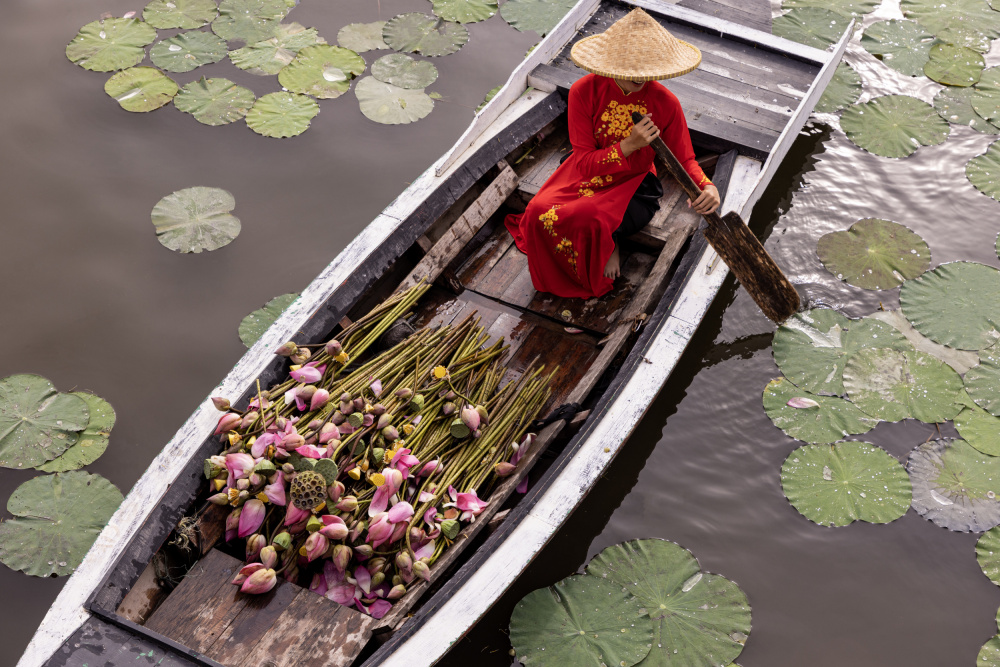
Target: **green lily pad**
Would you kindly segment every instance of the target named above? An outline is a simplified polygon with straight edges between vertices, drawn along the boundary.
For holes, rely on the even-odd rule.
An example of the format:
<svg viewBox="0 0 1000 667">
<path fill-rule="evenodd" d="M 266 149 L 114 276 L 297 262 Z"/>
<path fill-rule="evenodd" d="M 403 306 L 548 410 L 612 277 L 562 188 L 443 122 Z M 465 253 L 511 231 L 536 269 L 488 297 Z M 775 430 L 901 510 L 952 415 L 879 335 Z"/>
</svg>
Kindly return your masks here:
<svg viewBox="0 0 1000 667">
<path fill-rule="evenodd" d="M 485 97 L 483 102 L 475 109 L 477 113 L 483 109 L 495 96 L 502 88 L 504 84 L 501 84 L 488 91 Z"/>
<path fill-rule="evenodd" d="M 780 377 L 769 382 L 763 393 L 763 403 L 765 411 L 774 424 L 792 438 L 815 444 L 826 444 L 840 440 L 849 435 L 862 434 L 872 429 L 878 422 L 844 399 L 813 394 L 796 387 L 786 378 Z M 817 406 L 798 408 L 787 405 L 791 399 L 804 399 L 815 402 Z"/>
<path fill-rule="evenodd" d="M 1000 527 L 994 527 L 984 533 L 977 542 L 976 549 L 976 554 L 977 560 L 984 574 L 994 583 L 1000 586 Z M 998 611 L 998 618 L 1000 618 L 1000 611 Z"/>
<path fill-rule="evenodd" d="M 975 663 L 978 667 L 1000 667 L 1000 634 L 993 637 L 982 646 Z M 1000 619 L 1000 611 L 998 612 L 998 619 Z M 998 625 L 1000 625 L 1000 620 L 998 620 Z"/>
<path fill-rule="evenodd" d="M 899 309 L 895 310 L 879 310 L 864 318 L 878 320 L 891 326 L 907 339 L 914 349 L 929 354 L 950 366 L 961 375 L 980 362 L 975 352 L 956 349 L 939 344 L 927 338 L 917 331 L 903 315 Z M 896 347 L 901 350 L 908 348 Z"/>
<path fill-rule="evenodd" d="M 417 12 L 398 15 L 387 22 L 383 31 L 383 39 L 393 50 L 405 52 L 417 52 L 427 56 L 442 56 L 456 52 L 469 41 L 468 30 L 461 24 L 444 20 L 438 17 Z"/>
<path fill-rule="evenodd" d="M 915 350 L 902 351 L 885 348 L 860 350 L 849 359 L 844 368 L 844 386 L 850 401 L 868 415 L 885 421 L 896 422 L 911 417 L 927 423 L 943 422 L 954 418 L 962 408 L 962 379 L 949 365 L 929 355 Z"/>
<path fill-rule="evenodd" d="M 494 0 L 432 0 L 433 6 L 433 13 L 444 20 L 462 23 L 467 23 L 483 21 L 495 15 L 498 10 L 498 3 Z"/>
<path fill-rule="evenodd" d="M 866 29 L 860 41 L 861 46 L 888 66 L 907 76 L 923 76 L 923 68 L 929 57 L 930 50 L 936 41 L 934 36 L 916 21 L 893 19 L 874 23 Z"/>
<path fill-rule="evenodd" d="M 54 386 L 46 378 L 29 374 L 10 375 L 0 381 L 0 467 L 15 468 L 29 468 L 38 466 L 59 456 L 78 441 L 80 434 L 87 426 L 89 419 L 87 403 L 77 396 L 57 392 Z"/>
<path fill-rule="evenodd" d="M 18 487 L 8 500 L 7 509 L 15 518 L 0 523 L 0 561 L 12 569 L 22 571 L 29 575 L 43 577 L 69 575 L 77 568 L 102 530 L 123 500 L 121 492 L 105 478 L 79 471 L 34 477 Z"/>
<path fill-rule="evenodd" d="M 961 439 L 940 439 L 921 444 L 910 453 L 907 466 L 913 488 L 913 508 L 920 514 L 937 525 L 954 531 L 971 532 L 984 532 L 1000 523 L 1000 458 L 983 454 Z"/>
<path fill-rule="evenodd" d="M 194 253 L 221 248 L 236 238 L 240 231 L 240 220 L 230 213 L 235 207 L 235 200 L 229 192 L 216 188 L 198 186 L 179 190 L 161 199 L 153 208 L 151 216 L 159 242 L 166 247 L 177 252 Z"/>
<path fill-rule="evenodd" d="M 962 350 L 980 350 L 992 346 L 1000 336 L 1000 271 L 982 264 L 962 261 L 943 264 L 913 280 L 905 282 L 901 289 L 900 298 L 902 312 L 918 331 L 935 342 Z"/>
<path fill-rule="evenodd" d="M 104 84 L 105 92 L 117 101 L 122 108 L 131 112 L 148 112 L 159 108 L 169 103 L 178 92 L 177 83 L 157 69 L 149 67 L 133 67 L 115 74 Z"/>
<path fill-rule="evenodd" d="M 416 60 L 405 54 L 390 54 L 380 58 L 373 63 L 371 73 L 378 80 L 398 87 L 410 89 L 422 89 L 433 83 L 438 77 L 438 70 L 433 64 L 427 61 Z"/>
<path fill-rule="evenodd" d="M 355 90 L 363 114 L 369 119 L 382 124 L 405 124 L 417 121 L 426 116 L 433 110 L 434 102 L 428 95 L 421 90 L 406 89 L 380 81 L 371 75 L 359 81 Z"/>
<path fill-rule="evenodd" d="M 294 4 L 281 0 L 222 0 L 219 9 L 219 16 L 212 23 L 212 30 L 220 37 L 228 41 L 240 40 L 247 44 L 252 44 L 269 39 L 275 35 L 281 22 Z"/>
<path fill-rule="evenodd" d="M 944 87 L 934 96 L 933 105 L 941 117 L 951 123 L 968 126 L 979 132 L 986 134 L 1000 134 L 1000 130 L 977 113 L 972 105 L 972 98 L 977 92 L 975 88 L 962 88 Z"/>
<path fill-rule="evenodd" d="M 996 417 L 1000 417 L 1000 349 L 996 345 L 980 352 L 980 363 L 969 370 L 964 377 L 965 388 L 968 393 L 975 403 Z"/>
<path fill-rule="evenodd" d="M 794 450 L 784 462 L 781 471 L 782 490 L 790 503 L 806 518 L 820 525 L 845 526 L 855 521 L 874 523 L 888 523 L 904 516 L 911 503 L 911 483 L 904 467 L 886 451 L 870 443 L 850 441 L 829 445 L 807 445 Z"/>
<path fill-rule="evenodd" d="M 983 453 L 992 456 L 1000 456 L 1000 418 L 994 416 L 977 406 L 964 408 L 959 415 L 955 417 L 954 424 L 960 436 L 971 446 Z"/>
<path fill-rule="evenodd" d="M 145 55 L 144 47 L 155 41 L 157 34 L 153 27 L 138 19 L 110 18 L 86 24 L 66 47 L 66 56 L 72 62 L 90 71 L 109 72 L 129 68 L 141 62 Z"/>
<path fill-rule="evenodd" d="M 143 19 L 150 25 L 158 29 L 193 29 L 201 27 L 210 23 L 217 18 L 218 8 L 215 0 L 153 0 L 143 9 Z"/>
<path fill-rule="evenodd" d="M 862 92 L 862 81 L 857 72 L 847 63 L 843 62 L 838 65 L 834 75 L 814 109 L 818 113 L 832 113 L 837 111 L 857 102 Z"/>
<path fill-rule="evenodd" d="M 508 0 L 500 10 L 501 16 L 512 27 L 522 32 L 533 31 L 540 36 L 544 36 L 553 29 L 576 3 L 575 0 Z"/>
<path fill-rule="evenodd" d="M 150 49 L 150 56 L 154 65 L 168 71 L 181 73 L 190 71 L 202 65 L 219 62 L 227 55 L 227 43 L 215 34 L 203 31 L 189 31 L 161 41 Z"/>
<path fill-rule="evenodd" d="M 919 0 L 901 0 L 900 7 L 905 17 L 917 20 L 942 41 L 948 43 L 962 43 L 957 40 L 958 35 L 976 33 L 981 33 L 991 39 L 1000 36 L 1000 12 L 994 12 L 984 0 Z"/>
<path fill-rule="evenodd" d="M 349 89 L 351 79 L 365 71 L 366 63 L 356 52 L 338 46 L 316 45 L 302 49 L 288 66 L 281 70 L 278 76 L 282 86 L 293 92 L 312 96 L 321 99 L 330 99 L 338 97 Z"/>
<path fill-rule="evenodd" d="M 751 609 L 746 596 L 738 585 L 724 577 L 701 572 L 699 564 L 691 553 L 673 542 L 657 539 L 639 539 L 608 547 L 594 557 L 586 567 L 587 576 L 606 580 L 632 593 L 641 603 L 654 622 L 655 636 L 649 655 L 641 664 L 646 667 L 716 667 L 728 664 L 740 654 L 751 629 Z"/>
<path fill-rule="evenodd" d="M 341 46 L 359 53 L 374 50 L 386 50 L 390 48 L 383 40 L 383 32 L 387 21 L 376 21 L 369 23 L 355 23 L 344 26 L 338 33 L 337 42 Z"/>
<path fill-rule="evenodd" d="M 319 112 L 319 105 L 315 100 L 304 95 L 285 92 L 277 92 L 262 96 L 256 101 L 246 117 L 247 125 L 255 132 L 267 137 L 282 138 L 296 136 L 306 131 L 311 121 Z"/>
<path fill-rule="evenodd" d="M 950 86 L 963 87 L 971 86 L 978 82 L 985 65 L 985 60 L 981 54 L 971 48 L 949 44 L 937 44 L 931 48 L 928 61 L 924 66 L 924 74 L 931 79 L 939 83 Z"/>
<path fill-rule="evenodd" d="M 856 222 L 846 231 L 830 233 L 820 238 L 817 245 L 817 254 L 828 271 L 850 284 L 864 289 L 883 290 L 899 286 L 904 280 L 915 278 L 929 268 L 931 256 L 929 247 L 921 237 L 904 226 L 887 220 L 870 218 Z"/>
<path fill-rule="evenodd" d="M 984 153 L 972 158 L 966 165 L 966 174 L 968 179 L 978 190 L 995 199 L 1000 200 L 1000 145 L 995 141 Z"/>
<path fill-rule="evenodd" d="M 913 97 L 902 95 L 887 95 L 875 98 L 866 103 L 853 105 L 845 110 L 841 117 L 841 127 L 851 141 L 863 149 L 880 156 L 894 158 L 906 157 L 914 152 L 922 145 L 936 145 L 945 141 L 950 131 L 950 126 L 937 113 L 932 106 Z"/>
<path fill-rule="evenodd" d="M 782 9 L 789 9 L 807 7 L 821 8 L 835 12 L 847 18 L 857 18 L 873 11 L 881 4 L 880 0 L 782 0 Z"/>
<path fill-rule="evenodd" d="M 991 123 L 1000 124 L 1000 67 L 991 67 L 983 70 L 979 81 L 975 86 L 970 101 L 973 108 L 982 118 Z"/>
<path fill-rule="evenodd" d="M 203 79 L 186 84 L 174 99 L 174 105 L 181 111 L 192 114 L 196 120 L 206 125 L 215 126 L 231 123 L 245 117 L 255 101 L 253 92 L 227 79 L 221 78 Z"/>
<path fill-rule="evenodd" d="M 298 297 L 299 293 L 291 293 L 276 297 L 267 302 L 263 307 L 248 314 L 240 323 L 238 332 L 241 340 L 246 347 L 250 348 Z"/>
<path fill-rule="evenodd" d="M 230 59 L 237 68 L 259 75 L 275 75 L 291 62 L 299 51 L 309 46 L 327 44 L 314 28 L 307 28 L 295 22 L 287 24 L 280 24 L 274 37 L 229 52 Z"/>
<path fill-rule="evenodd" d="M 654 634 L 653 623 L 638 599 L 613 582 L 587 575 L 575 575 L 566 578 L 549 587 L 533 591 L 516 604 L 510 623 L 510 639 L 519 661 L 526 666 L 602 667 L 606 665 L 632 666 L 642 660 L 649 653 Z"/>
<path fill-rule="evenodd" d="M 781 37 L 820 49 L 825 49 L 839 40 L 851 20 L 836 12 L 816 7 L 799 7 L 772 19 L 772 32 Z"/>
<path fill-rule="evenodd" d="M 89 421 L 76 443 L 58 457 L 38 467 L 40 471 L 50 473 L 65 472 L 81 468 L 94 462 L 107 450 L 110 432 L 116 422 L 116 415 L 110 403 L 95 395 L 84 392 L 71 393 L 86 402 L 89 413 Z"/>
</svg>

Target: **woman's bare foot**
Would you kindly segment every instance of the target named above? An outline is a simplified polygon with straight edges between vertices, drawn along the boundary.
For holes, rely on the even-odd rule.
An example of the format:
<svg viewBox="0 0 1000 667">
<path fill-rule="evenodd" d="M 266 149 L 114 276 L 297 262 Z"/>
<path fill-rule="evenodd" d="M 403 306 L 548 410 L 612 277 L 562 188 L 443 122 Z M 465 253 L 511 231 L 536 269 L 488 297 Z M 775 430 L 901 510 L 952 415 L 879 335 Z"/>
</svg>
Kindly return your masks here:
<svg viewBox="0 0 1000 667">
<path fill-rule="evenodd" d="M 616 245 L 604 269 L 604 276 L 613 280 L 617 278 L 620 274 L 620 256 L 618 247 Z"/>
</svg>

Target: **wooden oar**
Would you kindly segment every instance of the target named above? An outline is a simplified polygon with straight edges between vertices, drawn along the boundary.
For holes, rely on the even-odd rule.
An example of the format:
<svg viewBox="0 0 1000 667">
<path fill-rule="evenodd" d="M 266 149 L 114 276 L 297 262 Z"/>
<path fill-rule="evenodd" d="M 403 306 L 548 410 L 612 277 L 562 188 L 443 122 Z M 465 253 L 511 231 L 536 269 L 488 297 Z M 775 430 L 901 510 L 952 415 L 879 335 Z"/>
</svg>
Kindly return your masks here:
<svg viewBox="0 0 1000 667">
<path fill-rule="evenodd" d="M 798 293 L 756 237 L 744 223 L 737 212 L 729 212 L 724 217 L 714 212 L 704 216 L 708 224 L 704 232 L 705 237 L 768 318 L 777 323 L 783 322 L 801 307 Z M 701 195 L 701 190 L 660 137 L 656 137 L 651 145 L 668 170 L 692 200 Z M 633 111 L 632 118 L 634 123 L 640 123 L 644 116 Z"/>
</svg>

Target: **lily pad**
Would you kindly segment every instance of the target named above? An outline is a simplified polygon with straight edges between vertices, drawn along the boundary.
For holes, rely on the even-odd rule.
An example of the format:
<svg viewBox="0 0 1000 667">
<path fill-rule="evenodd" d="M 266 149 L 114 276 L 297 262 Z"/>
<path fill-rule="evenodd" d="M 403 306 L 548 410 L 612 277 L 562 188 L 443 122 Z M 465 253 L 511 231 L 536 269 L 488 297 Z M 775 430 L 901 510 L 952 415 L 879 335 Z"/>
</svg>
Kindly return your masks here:
<svg viewBox="0 0 1000 667">
<path fill-rule="evenodd" d="M 421 90 L 406 89 L 380 81 L 371 75 L 359 81 L 355 90 L 363 114 L 369 119 L 382 124 L 405 124 L 417 121 L 426 116 L 433 110 L 434 102 L 428 95 Z"/>
<path fill-rule="evenodd" d="M 915 278 L 929 268 L 931 256 L 929 247 L 921 237 L 904 226 L 887 220 L 870 218 L 856 222 L 846 231 L 830 233 L 820 238 L 817 245 L 817 254 L 828 271 L 850 284 L 865 289 L 884 290 L 899 286 L 904 280 Z"/>
<path fill-rule="evenodd" d="M 924 64 L 928 61 L 930 50 L 936 41 L 935 37 L 916 21 L 893 19 L 874 23 L 866 29 L 860 41 L 861 46 L 888 66 L 907 76 L 922 76 Z"/>
<path fill-rule="evenodd" d="M 78 396 L 57 392 L 54 386 L 45 378 L 29 374 L 11 375 L 0 381 L 0 467 L 15 468 L 29 468 L 38 466 L 59 456 L 76 443 L 89 421 L 88 404 Z"/>
<path fill-rule="evenodd" d="M 282 138 L 296 136 L 306 131 L 311 121 L 319 112 L 319 105 L 315 100 L 304 95 L 285 92 L 277 92 L 262 96 L 256 101 L 246 117 L 247 125 L 255 132 L 267 137 Z"/>
<path fill-rule="evenodd" d="M 495 96 L 502 88 L 504 84 L 501 84 L 488 91 L 485 97 L 483 102 L 475 109 L 477 113 L 483 109 Z"/>
<path fill-rule="evenodd" d="M 968 126 L 979 132 L 986 134 L 1000 134 L 1000 130 L 977 113 L 972 105 L 972 98 L 977 92 L 975 88 L 962 88 L 944 87 L 934 96 L 933 105 L 941 117 L 951 123 Z"/>
<path fill-rule="evenodd" d="M 150 56 L 154 65 L 168 71 L 181 73 L 190 71 L 202 65 L 219 62 L 227 55 L 227 43 L 215 34 L 203 31 L 189 31 L 161 41 L 150 49 Z"/>
<path fill-rule="evenodd" d="M 456 52 L 469 41 L 468 30 L 461 24 L 444 20 L 438 17 L 417 12 L 398 15 L 387 22 L 383 31 L 383 39 L 393 50 L 405 52 L 417 52 L 427 56 L 442 56 Z"/>
<path fill-rule="evenodd" d="M 64 472 L 81 468 L 94 462 L 107 450 L 110 432 L 116 422 L 116 415 L 110 403 L 95 395 L 84 392 L 71 393 L 86 402 L 89 413 L 89 421 L 76 443 L 55 459 L 37 467 L 38 470 L 49 473 Z"/>
<path fill-rule="evenodd" d="M 856 18 L 871 12 L 881 4 L 880 0 L 782 0 L 781 5 L 783 9 L 790 9 L 804 7 L 814 7 L 833 11 L 847 18 Z"/>
<path fill-rule="evenodd" d="M 943 264 L 913 280 L 905 282 L 901 289 L 900 298 L 902 312 L 918 331 L 935 342 L 963 350 L 980 350 L 989 347 L 1000 338 L 1000 270 L 979 263 L 962 261 Z"/>
<path fill-rule="evenodd" d="M 215 126 L 231 123 L 245 117 L 255 101 L 253 92 L 227 79 L 221 78 L 203 79 L 186 84 L 174 99 L 174 105 L 181 111 L 192 114 L 196 120 L 206 125 Z"/>
<path fill-rule="evenodd" d="M 158 29 L 195 29 L 208 24 L 217 18 L 218 8 L 215 0 L 153 0 L 143 9 L 143 19 L 150 25 Z"/>
<path fill-rule="evenodd" d="M 69 575 L 78 567 L 102 530 L 123 500 L 121 492 L 105 478 L 80 471 L 31 478 L 15 490 L 8 501 L 7 508 L 14 518 L 0 523 L 0 561 L 12 569 L 22 571 L 29 575 L 43 577 Z"/>
<path fill-rule="evenodd" d="M 994 416 L 977 406 L 964 408 L 954 421 L 955 426 L 960 436 L 973 447 L 983 453 L 992 456 L 1000 456 L 1000 418 Z"/>
<path fill-rule="evenodd" d="M 878 422 L 844 399 L 813 394 L 796 387 L 786 378 L 780 377 L 769 382 L 763 393 L 763 403 L 765 411 L 774 424 L 792 438 L 815 444 L 826 444 L 840 440 L 849 435 L 862 434 L 872 429 Z M 813 407 L 797 408 L 788 405 L 789 400 L 805 398 L 818 404 Z"/>
<path fill-rule="evenodd" d="M 957 372 L 961 375 L 980 362 L 977 353 L 971 351 L 959 350 L 939 344 L 927 338 L 917 331 L 903 315 L 899 309 L 894 310 L 879 310 L 864 318 L 878 320 L 891 326 L 907 339 L 912 347 L 921 352 L 927 353 L 952 367 Z M 898 347 L 902 350 L 907 348 Z"/>
<path fill-rule="evenodd" d="M 982 667 L 1000 667 L 1000 634 L 993 637 L 982 646 L 976 660 L 976 665 Z M 998 619 L 1000 619 L 1000 611 L 998 612 Z M 998 625 L 1000 625 L 1000 620 L 998 620 Z"/>
<path fill-rule="evenodd" d="M 850 441 L 829 445 L 807 445 L 794 450 L 784 462 L 781 471 L 782 490 L 790 503 L 806 518 L 821 525 L 834 526 L 845 526 L 855 521 L 874 523 L 888 523 L 904 516 L 911 503 L 911 483 L 904 467 L 886 451 L 870 443 Z"/>
<path fill-rule="evenodd" d="M 924 0 L 901 0 L 900 7 L 905 17 L 917 20 L 941 40 L 948 43 L 961 43 L 957 38 L 962 34 L 980 33 L 991 39 L 1000 36 L 1000 12 L 996 12 L 983 0 Z"/>
<path fill-rule="evenodd" d="M 970 102 L 974 110 L 983 118 L 989 122 L 1000 124 L 1000 67 L 991 67 L 983 70 L 979 81 L 974 88 L 974 94 L 970 97 Z"/>
<path fill-rule="evenodd" d="M 996 417 L 1000 417 L 1000 349 L 995 345 L 979 353 L 980 363 L 969 370 L 964 377 L 965 388 L 968 393 L 975 403 Z"/>
<path fill-rule="evenodd" d="M 177 83 L 157 69 L 149 67 L 134 67 L 114 74 L 105 84 L 105 92 L 117 101 L 122 108 L 131 112 L 148 112 L 159 108 L 169 103 L 178 92 Z"/>
<path fill-rule="evenodd" d="M 576 0 L 508 0 L 500 10 L 501 16 L 512 27 L 522 32 L 533 31 L 543 37 L 555 27 L 576 3 Z"/>
<path fill-rule="evenodd" d="M 715 667 L 728 664 L 740 654 L 751 629 L 751 609 L 746 596 L 738 585 L 724 577 L 701 572 L 698 562 L 689 551 L 672 542 L 658 539 L 640 539 L 606 548 L 589 562 L 586 569 L 587 576 L 603 579 L 625 589 L 637 597 L 654 622 L 655 636 L 649 655 L 641 664 L 645 667 Z"/>
<path fill-rule="evenodd" d="M 976 554 L 977 560 L 984 574 L 995 584 L 1000 585 L 1000 527 L 994 527 L 984 533 L 977 542 L 976 549 Z M 998 611 L 998 617 L 1000 617 L 1000 611 Z"/>
<path fill-rule="evenodd" d="M 248 314 L 241 322 L 238 330 L 240 339 L 246 347 L 250 348 L 298 297 L 299 293 L 291 293 L 276 297 L 267 302 L 263 307 Z"/>
<path fill-rule="evenodd" d="M 985 194 L 1000 201 L 1000 145 L 994 141 L 983 154 L 974 157 L 966 164 L 966 175 L 972 185 Z"/>
<path fill-rule="evenodd" d="M 153 27 L 138 19 L 110 18 L 86 24 L 66 47 L 66 56 L 72 62 L 90 71 L 108 72 L 125 69 L 136 65 L 143 60 L 145 53 L 144 47 L 155 41 L 157 34 Z"/>
<path fill-rule="evenodd" d="M 325 45 L 315 45 L 301 49 L 289 65 L 280 71 L 278 76 L 280 84 L 290 91 L 322 99 L 330 99 L 338 97 L 349 89 L 351 80 L 365 70 L 366 66 L 364 59 L 352 50 L 337 46 Z"/>
<path fill-rule="evenodd" d="M 527 667 L 555 665 L 570 667 L 602 667 L 607 664 L 628 667 L 639 662 L 649 653 L 654 634 L 653 624 L 639 600 L 614 582 L 587 575 L 573 575 L 550 587 L 532 591 L 515 606 L 510 623 L 510 639 L 519 661 Z"/>
<path fill-rule="evenodd" d="M 862 81 L 857 72 L 847 63 L 843 62 L 838 65 L 834 75 L 815 108 L 815 112 L 826 113 L 832 113 L 837 111 L 857 102 L 862 92 Z"/>
<path fill-rule="evenodd" d="M 498 3 L 494 0 L 432 0 L 434 14 L 447 21 L 466 23 L 483 21 L 495 15 L 498 10 Z"/>
<path fill-rule="evenodd" d="M 433 83 L 438 77 L 438 70 L 433 64 L 427 61 L 416 60 L 405 54 L 390 54 L 380 58 L 373 63 L 371 73 L 379 81 L 403 88 L 412 89 L 422 89 Z"/>
<path fill-rule="evenodd" d="M 875 98 L 866 103 L 853 105 L 845 110 L 841 117 L 841 127 L 851 141 L 863 149 L 880 156 L 894 158 L 906 157 L 914 152 L 922 145 L 936 145 L 945 141 L 950 131 L 950 126 L 937 113 L 932 106 L 913 97 L 902 95 L 888 95 Z"/>
<path fill-rule="evenodd" d="M 177 252 L 194 253 L 221 248 L 236 238 L 240 231 L 240 221 L 230 213 L 235 207 L 235 200 L 229 192 L 216 188 L 198 186 L 179 190 L 161 199 L 153 208 L 151 216 L 159 242 L 166 247 Z"/>
<path fill-rule="evenodd" d="M 820 49 L 825 49 L 839 40 L 851 20 L 836 12 L 816 7 L 799 7 L 772 19 L 772 32 L 781 37 Z"/>
<path fill-rule="evenodd" d="M 295 22 L 287 24 L 280 24 L 274 37 L 230 52 L 229 58 L 237 68 L 259 75 L 275 75 L 291 62 L 299 51 L 309 46 L 327 44 L 314 28 L 307 28 Z"/>
<path fill-rule="evenodd" d="M 212 30 L 219 36 L 228 41 L 240 40 L 247 44 L 252 44 L 269 39 L 275 35 L 280 23 L 294 4 L 281 0 L 222 0 L 219 9 L 219 17 L 212 22 Z"/>
<path fill-rule="evenodd" d="M 978 82 L 985 65 L 985 60 L 979 52 L 967 47 L 950 44 L 938 44 L 931 48 L 928 61 L 924 66 L 924 74 L 931 79 L 939 83 L 950 86 L 963 87 L 971 86 Z"/>
<path fill-rule="evenodd" d="M 896 422 L 911 417 L 926 423 L 944 422 L 955 417 L 962 408 L 962 379 L 949 365 L 929 355 L 915 350 L 902 351 L 885 348 L 861 350 L 850 358 L 844 368 L 844 385 L 850 401 L 868 415 L 885 421 Z"/>
<path fill-rule="evenodd" d="M 339 45 L 359 53 L 374 50 L 385 50 L 391 48 L 383 41 L 383 31 L 387 21 L 376 21 L 369 23 L 357 23 L 346 25 L 338 32 L 337 41 Z"/>
<path fill-rule="evenodd" d="M 951 530 L 965 532 L 984 532 L 1000 523 L 1000 457 L 994 457 L 981 453 L 961 439 L 940 439 L 921 444 L 910 453 L 907 466 L 913 488 L 913 507 L 920 514 L 937 525 Z"/>
</svg>

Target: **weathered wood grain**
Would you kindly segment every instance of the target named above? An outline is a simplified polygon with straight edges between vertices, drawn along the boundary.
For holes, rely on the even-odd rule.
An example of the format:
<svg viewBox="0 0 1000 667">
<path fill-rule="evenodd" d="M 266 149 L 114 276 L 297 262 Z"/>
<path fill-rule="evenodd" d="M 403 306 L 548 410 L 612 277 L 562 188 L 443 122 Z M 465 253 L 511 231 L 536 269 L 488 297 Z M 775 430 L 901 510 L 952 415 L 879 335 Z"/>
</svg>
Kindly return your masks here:
<svg viewBox="0 0 1000 667">
<path fill-rule="evenodd" d="M 135 623 L 143 624 L 152 612 L 167 596 L 167 591 L 162 588 L 157 580 L 155 563 L 150 562 L 124 598 L 116 611 L 121 616 Z"/>
<path fill-rule="evenodd" d="M 201 663 L 152 639 L 133 634 L 129 630 L 118 627 L 98 618 L 92 617 L 85 621 L 71 636 L 62 650 L 55 653 L 47 663 L 47 667 L 81 667 L 85 666 L 118 667 L 194 667 Z"/>
</svg>

